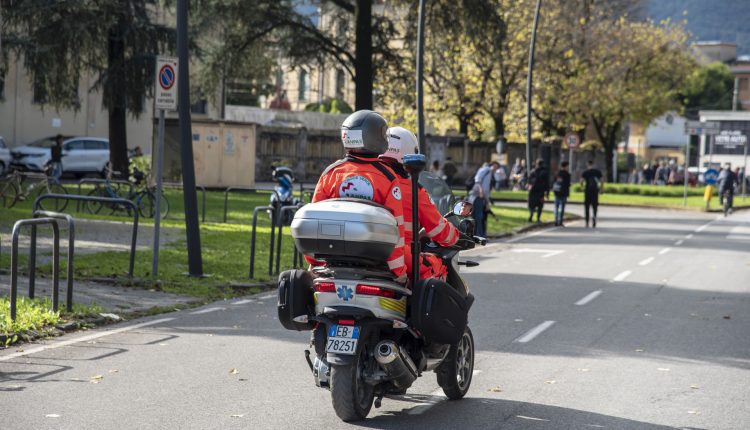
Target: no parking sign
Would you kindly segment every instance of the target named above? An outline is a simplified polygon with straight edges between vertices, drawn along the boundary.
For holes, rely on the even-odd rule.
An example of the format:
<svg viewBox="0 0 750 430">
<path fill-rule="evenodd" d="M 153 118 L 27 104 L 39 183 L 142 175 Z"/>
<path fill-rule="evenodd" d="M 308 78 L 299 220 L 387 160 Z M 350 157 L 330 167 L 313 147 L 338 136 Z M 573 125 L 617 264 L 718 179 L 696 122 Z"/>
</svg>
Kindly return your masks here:
<svg viewBox="0 0 750 430">
<path fill-rule="evenodd" d="M 171 110 L 173 111 L 177 109 L 177 78 L 178 62 L 177 58 L 169 57 L 157 57 L 155 99 L 155 109 Z"/>
</svg>

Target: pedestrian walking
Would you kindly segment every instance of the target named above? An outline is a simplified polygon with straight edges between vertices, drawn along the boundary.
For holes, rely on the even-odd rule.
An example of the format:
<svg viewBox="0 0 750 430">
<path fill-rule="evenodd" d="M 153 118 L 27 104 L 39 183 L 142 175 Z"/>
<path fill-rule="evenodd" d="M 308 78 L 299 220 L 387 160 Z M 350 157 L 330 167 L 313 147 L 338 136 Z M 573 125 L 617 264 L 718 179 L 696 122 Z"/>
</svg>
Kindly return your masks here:
<svg viewBox="0 0 750 430">
<path fill-rule="evenodd" d="M 589 222 L 591 218 L 593 228 L 596 228 L 597 213 L 599 201 L 599 195 L 603 190 L 603 175 L 601 171 L 595 168 L 593 160 L 588 160 L 587 165 L 587 169 L 582 173 L 581 184 L 584 188 L 584 203 L 586 227 L 589 227 Z M 594 216 L 590 218 L 590 210 L 591 210 Z"/>
<path fill-rule="evenodd" d="M 469 194 L 469 200 L 474 206 L 473 214 L 476 224 L 476 233 L 478 236 L 485 237 L 487 233 L 487 216 L 491 211 L 491 202 L 490 198 L 491 186 L 491 180 L 495 171 L 499 166 L 498 162 L 494 161 L 484 165 L 478 169 L 474 177 L 474 183 L 471 188 Z"/>
<path fill-rule="evenodd" d="M 527 187 L 528 193 L 529 222 L 532 222 L 534 213 L 536 212 L 537 222 L 540 222 L 542 212 L 544 203 L 545 195 L 548 197 L 549 193 L 549 175 L 542 159 L 538 159 L 536 162 L 536 166 L 529 174 Z"/>
<path fill-rule="evenodd" d="M 552 189 L 555 196 L 555 226 L 564 226 L 563 224 L 565 208 L 570 190 L 571 176 L 568 170 L 569 163 L 566 161 L 561 162 L 561 168 L 556 174 Z"/>
<path fill-rule="evenodd" d="M 62 175 L 62 161 L 63 139 L 62 135 L 58 134 L 55 139 L 55 144 L 50 148 L 51 154 L 48 175 L 58 181 Z"/>
</svg>

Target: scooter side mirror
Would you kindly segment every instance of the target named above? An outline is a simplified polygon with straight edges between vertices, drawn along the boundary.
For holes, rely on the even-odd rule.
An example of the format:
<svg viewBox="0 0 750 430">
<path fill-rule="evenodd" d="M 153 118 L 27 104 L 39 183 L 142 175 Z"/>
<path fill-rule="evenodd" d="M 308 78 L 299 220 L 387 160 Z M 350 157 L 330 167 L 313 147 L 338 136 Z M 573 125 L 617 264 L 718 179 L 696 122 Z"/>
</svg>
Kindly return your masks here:
<svg viewBox="0 0 750 430">
<path fill-rule="evenodd" d="M 467 201 L 459 201 L 454 205 L 453 210 L 453 214 L 457 216 L 463 217 L 467 217 L 472 213 L 473 209 L 473 204 Z"/>
</svg>

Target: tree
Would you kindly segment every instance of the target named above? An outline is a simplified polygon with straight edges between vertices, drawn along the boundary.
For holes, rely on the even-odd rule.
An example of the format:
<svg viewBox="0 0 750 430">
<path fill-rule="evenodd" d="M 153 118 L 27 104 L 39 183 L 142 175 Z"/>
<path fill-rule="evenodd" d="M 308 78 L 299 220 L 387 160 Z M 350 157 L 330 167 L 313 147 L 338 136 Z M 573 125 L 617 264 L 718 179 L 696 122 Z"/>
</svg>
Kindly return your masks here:
<svg viewBox="0 0 750 430">
<path fill-rule="evenodd" d="M 686 114 L 693 118 L 698 118 L 698 110 L 732 110 L 732 104 L 734 85 L 734 78 L 728 66 L 720 62 L 716 62 L 696 69 L 690 74 L 682 94 L 683 104 Z"/>
<path fill-rule="evenodd" d="M 152 94 L 156 55 L 172 48 L 175 37 L 174 30 L 158 22 L 154 14 L 158 6 L 156 1 L 136 0 L 114 0 L 62 2 L 53 2 L 42 0 L 3 0 L 2 4 L 4 27 L 8 31 L 3 36 L 3 48 L 22 60 L 35 89 L 45 95 L 43 102 L 56 108 L 79 108 L 79 84 L 83 75 L 90 72 L 96 79 L 93 86 L 85 91 L 102 91 L 104 104 L 109 116 L 110 161 L 112 169 L 127 176 L 128 168 L 126 122 L 128 113 L 137 117 L 144 111 L 144 100 Z"/>
</svg>

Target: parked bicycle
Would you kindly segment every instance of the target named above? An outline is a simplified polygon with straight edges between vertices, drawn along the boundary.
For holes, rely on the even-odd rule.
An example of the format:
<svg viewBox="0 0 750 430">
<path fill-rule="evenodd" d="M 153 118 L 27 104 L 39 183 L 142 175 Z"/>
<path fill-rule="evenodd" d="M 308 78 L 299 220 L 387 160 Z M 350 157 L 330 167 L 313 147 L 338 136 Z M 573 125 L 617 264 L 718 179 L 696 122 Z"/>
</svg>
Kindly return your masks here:
<svg viewBox="0 0 750 430">
<path fill-rule="evenodd" d="M 29 198 L 35 199 L 40 196 L 47 194 L 68 194 L 67 189 L 58 182 L 58 180 L 43 173 L 22 173 L 17 171 L 13 171 L 4 178 L 0 179 L 0 206 L 7 208 L 12 208 L 18 201 L 23 201 Z M 67 200 L 50 199 L 42 202 L 39 205 L 42 210 L 46 210 L 60 212 L 64 211 L 68 204 Z"/>
<path fill-rule="evenodd" d="M 156 198 L 155 187 L 147 185 L 150 182 L 145 174 L 131 176 L 131 181 L 133 184 L 127 192 L 123 193 L 119 185 L 111 181 L 112 174 L 117 172 L 108 171 L 105 183 L 95 185 L 95 188 L 88 193 L 89 196 L 112 198 L 122 198 L 133 201 L 138 209 L 140 216 L 148 218 L 153 218 L 156 211 Z M 119 211 L 125 211 L 130 215 L 131 208 L 122 204 L 91 201 L 86 202 L 86 210 L 92 214 L 105 214 L 108 210 L 110 216 Z M 163 193 L 161 197 L 160 210 L 162 219 L 166 218 L 169 210 L 169 203 Z"/>
</svg>

